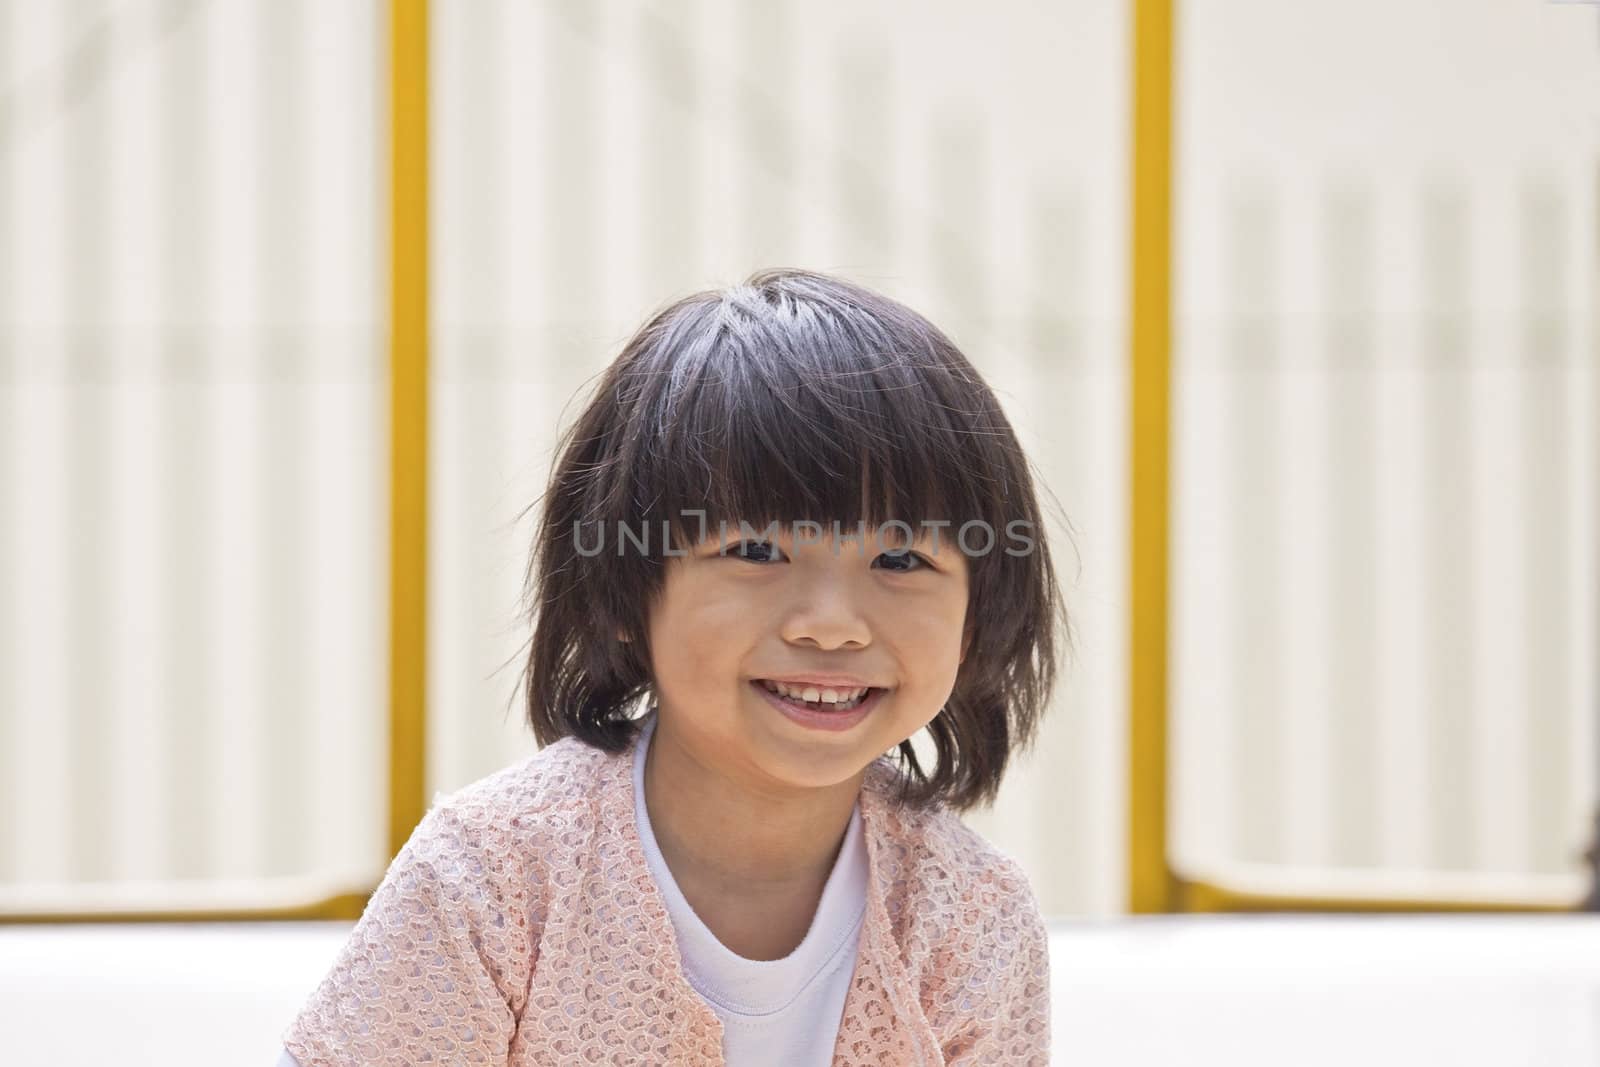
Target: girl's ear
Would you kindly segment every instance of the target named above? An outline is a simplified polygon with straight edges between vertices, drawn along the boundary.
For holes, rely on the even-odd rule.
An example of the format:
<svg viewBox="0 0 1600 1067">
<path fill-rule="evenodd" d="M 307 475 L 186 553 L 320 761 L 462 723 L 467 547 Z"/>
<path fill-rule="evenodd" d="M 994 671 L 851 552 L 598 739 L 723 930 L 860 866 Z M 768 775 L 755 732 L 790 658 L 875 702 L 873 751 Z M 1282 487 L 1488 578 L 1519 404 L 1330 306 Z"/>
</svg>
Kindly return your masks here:
<svg viewBox="0 0 1600 1067">
<path fill-rule="evenodd" d="M 617 632 L 617 640 L 622 643 L 627 643 L 630 639 L 623 629 L 619 628 Z"/>
</svg>

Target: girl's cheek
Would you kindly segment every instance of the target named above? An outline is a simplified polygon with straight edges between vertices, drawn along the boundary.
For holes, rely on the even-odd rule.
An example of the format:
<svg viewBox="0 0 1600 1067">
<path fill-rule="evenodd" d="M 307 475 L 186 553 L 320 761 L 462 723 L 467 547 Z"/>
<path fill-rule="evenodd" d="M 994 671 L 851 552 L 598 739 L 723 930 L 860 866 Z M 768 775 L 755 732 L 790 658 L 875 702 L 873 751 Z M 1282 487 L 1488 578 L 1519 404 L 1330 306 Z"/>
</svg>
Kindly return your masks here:
<svg viewBox="0 0 1600 1067">
<path fill-rule="evenodd" d="M 686 595 L 684 610 L 694 621 L 702 623 L 736 623 L 750 628 L 759 625 L 761 621 L 759 613 L 761 602 L 758 598 L 717 587 L 705 587 Z"/>
</svg>

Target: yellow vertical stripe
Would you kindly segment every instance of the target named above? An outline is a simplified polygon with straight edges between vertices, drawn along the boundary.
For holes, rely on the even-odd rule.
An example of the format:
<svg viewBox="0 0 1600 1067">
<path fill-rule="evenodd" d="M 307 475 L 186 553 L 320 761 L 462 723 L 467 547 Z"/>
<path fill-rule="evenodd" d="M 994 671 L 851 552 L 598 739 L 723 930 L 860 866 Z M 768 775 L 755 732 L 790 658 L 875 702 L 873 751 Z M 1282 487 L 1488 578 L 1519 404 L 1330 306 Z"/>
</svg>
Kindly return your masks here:
<svg viewBox="0 0 1600 1067">
<path fill-rule="evenodd" d="M 391 219 L 390 368 L 391 372 L 390 733 L 390 795 L 388 837 L 391 856 L 397 853 L 425 811 L 426 506 L 428 293 L 427 289 L 428 229 L 428 6 L 425 0 L 391 0 L 390 49 Z"/>
<path fill-rule="evenodd" d="M 1172 0 L 1133 0 L 1132 59 L 1130 377 L 1130 527 L 1129 910 L 1135 914 L 1176 910 L 1175 891 L 1169 872 L 1167 838 L 1167 694 L 1170 324 L 1170 256 Z"/>
</svg>

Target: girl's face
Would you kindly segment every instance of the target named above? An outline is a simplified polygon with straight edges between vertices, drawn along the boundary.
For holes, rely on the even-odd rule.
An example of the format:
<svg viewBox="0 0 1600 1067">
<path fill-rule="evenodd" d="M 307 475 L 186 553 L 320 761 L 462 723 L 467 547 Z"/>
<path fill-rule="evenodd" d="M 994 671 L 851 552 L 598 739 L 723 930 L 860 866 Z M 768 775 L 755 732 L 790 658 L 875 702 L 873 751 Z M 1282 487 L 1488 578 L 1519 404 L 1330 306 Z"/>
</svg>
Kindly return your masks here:
<svg viewBox="0 0 1600 1067">
<path fill-rule="evenodd" d="M 729 526 L 725 535 L 715 527 L 685 555 L 668 557 L 663 589 L 649 616 L 657 701 L 676 738 L 705 761 L 760 786 L 822 787 L 844 782 L 928 723 L 942 708 L 953 689 L 965 648 L 963 626 L 968 600 L 968 567 L 949 527 L 915 529 L 908 545 L 903 527 L 890 527 L 882 537 L 842 527 L 836 541 L 831 528 L 790 530 Z M 858 724 L 839 732 L 808 728 L 786 717 L 755 688 L 760 679 L 804 678 L 816 674 L 845 674 L 886 690 Z"/>
</svg>

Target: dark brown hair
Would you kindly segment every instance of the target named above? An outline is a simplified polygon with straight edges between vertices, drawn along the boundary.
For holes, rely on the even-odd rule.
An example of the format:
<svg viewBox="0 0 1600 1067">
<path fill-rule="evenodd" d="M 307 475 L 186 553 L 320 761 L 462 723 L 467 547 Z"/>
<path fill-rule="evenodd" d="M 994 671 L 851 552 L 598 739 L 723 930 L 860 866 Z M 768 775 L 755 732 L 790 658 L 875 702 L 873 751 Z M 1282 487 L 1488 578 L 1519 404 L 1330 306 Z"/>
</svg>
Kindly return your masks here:
<svg viewBox="0 0 1600 1067">
<path fill-rule="evenodd" d="M 704 529 L 747 522 L 759 531 L 809 517 L 830 528 L 875 530 L 893 518 L 918 528 L 926 520 L 950 520 L 941 541 L 972 519 L 986 523 L 996 538 L 992 552 L 968 552 L 970 646 L 947 705 L 928 725 L 938 764 L 925 772 L 909 740 L 899 743 L 900 802 L 967 809 L 992 803 L 1011 755 L 1030 745 L 1056 679 L 1058 642 L 1071 643 L 1071 630 L 1049 553 L 1028 460 L 989 386 L 952 342 L 922 316 L 897 302 L 837 277 L 801 270 L 765 270 L 740 285 L 688 295 L 652 315 L 606 369 L 577 421 L 561 437 L 527 571 L 524 605 L 532 631 L 523 677 L 528 721 L 540 746 L 570 735 L 612 753 L 623 751 L 639 728 L 630 710 L 652 691 L 647 619 L 664 582 L 665 545 L 594 550 L 608 531 L 671 532 L 674 553 L 696 544 Z M 998 538 L 1017 521 L 1030 524 L 1026 552 Z"/>
</svg>

